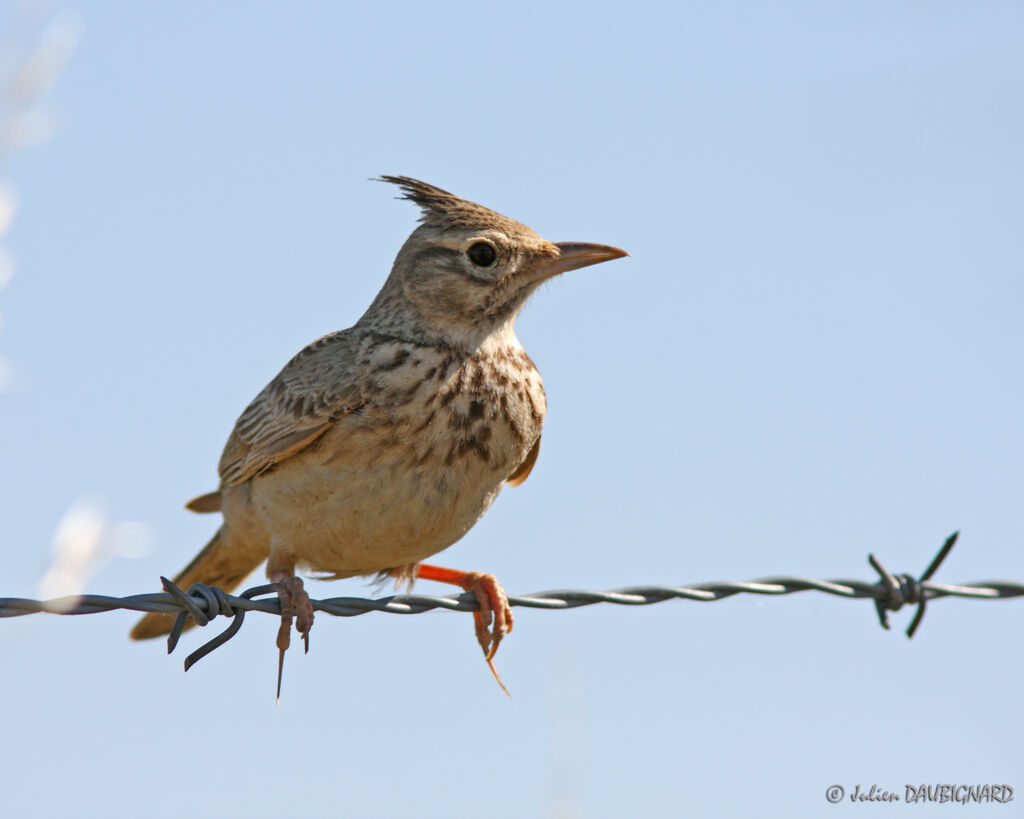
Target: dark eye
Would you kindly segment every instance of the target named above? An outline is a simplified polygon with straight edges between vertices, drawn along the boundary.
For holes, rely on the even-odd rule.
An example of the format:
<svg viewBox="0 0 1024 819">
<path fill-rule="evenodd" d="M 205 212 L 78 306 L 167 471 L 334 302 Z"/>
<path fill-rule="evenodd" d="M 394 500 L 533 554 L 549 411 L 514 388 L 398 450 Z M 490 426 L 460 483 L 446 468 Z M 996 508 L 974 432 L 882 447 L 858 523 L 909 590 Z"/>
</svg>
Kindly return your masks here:
<svg viewBox="0 0 1024 819">
<path fill-rule="evenodd" d="M 484 242 L 477 242 L 470 246 L 467 252 L 469 258 L 477 267 L 486 268 L 493 264 L 496 258 L 496 252 L 494 248 L 491 244 Z"/>
</svg>

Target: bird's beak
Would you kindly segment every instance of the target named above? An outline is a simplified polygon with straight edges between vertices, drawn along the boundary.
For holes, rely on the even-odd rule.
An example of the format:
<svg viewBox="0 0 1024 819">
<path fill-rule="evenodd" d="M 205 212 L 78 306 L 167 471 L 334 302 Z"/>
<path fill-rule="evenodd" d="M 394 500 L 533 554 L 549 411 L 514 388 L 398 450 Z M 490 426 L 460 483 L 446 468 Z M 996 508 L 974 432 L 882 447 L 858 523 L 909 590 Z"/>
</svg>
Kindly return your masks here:
<svg viewBox="0 0 1024 819">
<path fill-rule="evenodd" d="M 532 278 L 538 282 L 571 270 L 627 256 L 627 252 L 615 247 L 599 244 L 575 242 L 561 242 L 556 245 L 560 252 L 559 256 L 545 261 L 537 267 Z"/>
</svg>

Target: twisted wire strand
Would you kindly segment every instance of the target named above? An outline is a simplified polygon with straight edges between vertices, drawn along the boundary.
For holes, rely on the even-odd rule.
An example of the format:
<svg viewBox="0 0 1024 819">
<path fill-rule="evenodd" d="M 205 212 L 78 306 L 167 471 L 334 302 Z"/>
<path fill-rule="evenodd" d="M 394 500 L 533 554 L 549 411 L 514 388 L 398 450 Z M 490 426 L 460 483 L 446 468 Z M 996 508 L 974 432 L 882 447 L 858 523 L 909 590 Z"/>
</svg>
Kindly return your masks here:
<svg viewBox="0 0 1024 819">
<path fill-rule="evenodd" d="M 774 596 L 813 591 L 848 599 L 871 599 L 875 604 L 880 624 L 889 629 L 887 611 L 897 611 L 905 604 L 919 607 L 906 634 L 911 638 L 922 620 L 927 601 L 948 597 L 988 600 L 1024 597 L 1024 583 L 998 580 L 953 585 L 934 582 L 930 579 L 955 544 L 959 533 L 952 533 L 919 579 L 909 574 L 892 575 L 873 554 L 868 560 L 881 578 L 875 582 L 847 579 L 820 580 L 788 575 L 766 577 L 748 581 L 705 582 L 680 586 L 642 585 L 603 591 L 561 589 L 508 597 L 511 606 L 549 610 L 565 610 L 603 603 L 632 606 L 650 605 L 674 599 L 713 603 L 739 594 Z M 189 617 L 202 626 L 220 614 L 234 619 L 229 628 L 186 658 L 186 669 L 235 635 L 240 628 L 246 612 L 253 611 L 281 615 L 279 598 L 255 599 L 276 592 L 270 584 L 250 588 L 236 597 L 216 588 L 197 583 L 185 592 L 165 577 L 161 579 L 166 592 L 117 597 L 98 595 L 82 595 L 43 601 L 25 598 L 0 598 L 0 619 L 44 612 L 65 615 L 81 615 L 117 610 L 177 614 L 176 622 L 168 640 L 169 652 L 174 648 Z M 473 594 L 434 595 L 398 594 L 377 598 L 345 597 L 311 600 L 314 610 L 335 616 L 350 617 L 371 613 L 417 614 L 437 609 L 466 612 L 479 610 L 479 603 Z"/>
<path fill-rule="evenodd" d="M 683 586 L 644 585 L 620 588 L 604 592 L 589 590 L 555 590 L 508 597 L 510 606 L 546 610 L 564 610 L 603 603 L 638 606 L 656 604 L 672 599 L 713 602 L 741 594 L 779 596 L 808 591 L 817 591 L 834 596 L 852 599 L 885 599 L 889 593 L 874 582 L 844 579 L 818 580 L 795 576 L 774 576 L 754 580 L 702 583 Z M 170 593 L 148 593 L 123 597 L 87 594 L 46 600 L 12 597 L 0 598 L 0 618 L 15 617 L 38 613 L 80 615 L 122 610 L 176 614 L 186 609 Z M 374 612 L 397 614 L 417 614 L 437 609 L 464 612 L 480 610 L 475 596 L 466 593 L 441 596 L 406 594 L 377 598 L 337 597 L 311 601 L 315 610 L 336 616 L 351 617 Z M 954 585 L 924 581 L 918 585 L 928 600 L 946 597 L 995 600 L 1024 597 L 1024 583 L 993 580 Z M 236 611 L 255 611 L 280 615 L 278 598 L 258 600 L 239 596 L 224 595 Z M 265 585 L 248 590 L 256 594 L 270 594 L 272 587 Z"/>
</svg>

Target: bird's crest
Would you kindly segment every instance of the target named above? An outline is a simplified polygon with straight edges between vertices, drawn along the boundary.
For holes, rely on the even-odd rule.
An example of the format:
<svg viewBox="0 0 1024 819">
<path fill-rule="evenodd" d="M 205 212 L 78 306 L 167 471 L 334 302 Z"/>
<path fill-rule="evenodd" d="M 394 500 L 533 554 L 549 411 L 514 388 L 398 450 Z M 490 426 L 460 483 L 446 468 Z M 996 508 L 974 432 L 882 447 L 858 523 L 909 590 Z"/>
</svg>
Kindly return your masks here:
<svg viewBox="0 0 1024 819">
<path fill-rule="evenodd" d="M 409 177 L 402 176 L 382 175 L 379 180 L 399 186 L 403 192 L 402 198 L 412 201 L 422 209 L 421 222 L 443 229 L 456 228 L 484 229 L 493 228 L 512 234 L 528 228 L 503 215 L 437 187 Z"/>
</svg>

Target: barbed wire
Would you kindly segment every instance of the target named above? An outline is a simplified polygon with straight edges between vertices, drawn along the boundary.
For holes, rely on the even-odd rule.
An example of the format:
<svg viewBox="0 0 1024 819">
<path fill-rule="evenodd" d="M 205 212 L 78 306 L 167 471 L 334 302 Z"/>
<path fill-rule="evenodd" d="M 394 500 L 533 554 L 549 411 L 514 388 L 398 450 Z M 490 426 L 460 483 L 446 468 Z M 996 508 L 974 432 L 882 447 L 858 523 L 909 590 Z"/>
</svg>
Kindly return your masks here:
<svg viewBox="0 0 1024 819">
<path fill-rule="evenodd" d="M 1009 599 L 1024 596 L 1024 583 L 1008 581 L 986 581 L 955 585 L 932 582 L 932 577 L 955 544 L 960 532 L 952 533 L 921 576 L 891 574 L 872 553 L 867 558 L 880 577 L 876 582 L 844 579 L 821 580 L 785 575 L 750 580 L 700 583 L 681 586 L 639 585 L 602 592 L 586 590 L 557 590 L 507 597 L 511 606 L 548 610 L 564 610 L 603 603 L 633 606 L 651 605 L 673 599 L 713 602 L 741 594 L 779 596 L 812 590 L 845 599 L 873 599 L 880 625 L 889 630 L 888 614 L 910 604 L 918 607 L 907 632 L 908 639 L 918 630 L 929 600 L 951 597 L 985 600 Z M 0 598 L 0 618 L 40 613 L 79 615 L 121 610 L 177 615 L 168 640 L 168 653 L 173 651 L 188 620 L 203 627 L 220 614 L 234 619 L 227 629 L 185 658 L 185 670 L 233 637 L 241 627 L 246 613 L 252 610 L 281 616 L 279 598 L 255 599 L 276 592 L 270 583 L 253 587 L 234 597 L 217 588 L 196 583 L 185 592 L 168 578 L 160 577 L 166 592 L 135 595 L 121 598 L 101 595 L 81 595 L 45 601 L 23 598 Z M 397 614 L 417 614 L 437 609 L 465 612 L 479 611 L 479 603 L 473 594 L 438 595 L 398 594 L 379 598 L 339 597 L 310 601 L 315 611 L 346 618 L 374 612 Z"/>
</svg>

